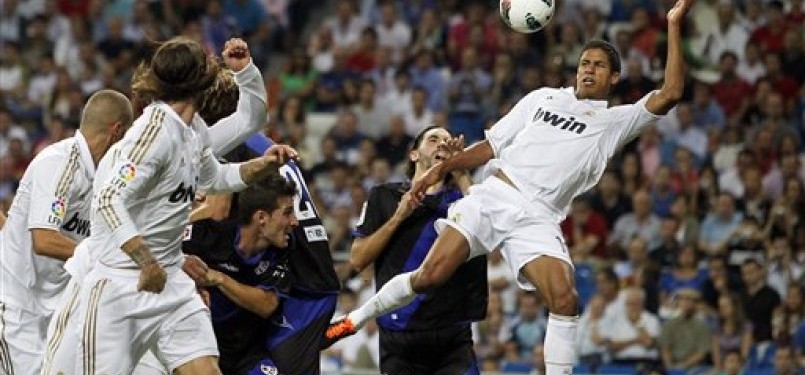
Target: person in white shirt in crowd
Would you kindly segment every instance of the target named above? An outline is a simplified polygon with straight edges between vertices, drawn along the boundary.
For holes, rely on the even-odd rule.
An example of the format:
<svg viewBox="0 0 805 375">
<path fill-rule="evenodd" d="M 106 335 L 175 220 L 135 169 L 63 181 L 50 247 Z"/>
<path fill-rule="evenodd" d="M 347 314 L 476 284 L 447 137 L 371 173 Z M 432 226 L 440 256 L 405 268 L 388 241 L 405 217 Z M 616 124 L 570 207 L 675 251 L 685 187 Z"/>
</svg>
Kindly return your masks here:
<svg viewBox="0 0 805 375">
<path fill-rule="evenodd" d="M 660 358 L 657 343 L 661 328 L 659 318 L 645 309 L 645 293 L 641 288 L 633 287 L 623 290 L 625 307 L 625 314 L 619 314 L 602 327 L 601 335 L 612 357 L 614 363 L 629 365 L 635 364 L 650 367 L 657 367 Z"/>
</svg>

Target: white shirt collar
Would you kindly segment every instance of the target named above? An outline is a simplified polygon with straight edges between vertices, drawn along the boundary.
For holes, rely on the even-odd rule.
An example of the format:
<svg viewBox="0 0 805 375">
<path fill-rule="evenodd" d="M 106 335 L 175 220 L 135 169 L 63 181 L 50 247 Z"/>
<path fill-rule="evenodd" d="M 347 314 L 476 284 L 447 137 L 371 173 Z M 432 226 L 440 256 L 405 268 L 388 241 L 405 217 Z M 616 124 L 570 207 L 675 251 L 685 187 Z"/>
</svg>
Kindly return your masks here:
<svg viewBox="0 0 805 375">
<path fill-rule="evenodd" d="M 74 137 L 78 146 L 81 159 L 90 178 L 94 177 L 95 172 L 96 168 L 93 158 L 86 139 L 83 135 L 79 129 L 75 133 Z"/>
<path fill-rule="evenodd" d="M 560 89 L 573 97 L 578 101 L 588 104 L 597 109 L 606 109 L 609 105 L 608 101 L 604 100 L 600 100 L 580 99 L 576 98 L 575 91 L 574 87 L 565 87 L 567 88 Z"/>
</svg>

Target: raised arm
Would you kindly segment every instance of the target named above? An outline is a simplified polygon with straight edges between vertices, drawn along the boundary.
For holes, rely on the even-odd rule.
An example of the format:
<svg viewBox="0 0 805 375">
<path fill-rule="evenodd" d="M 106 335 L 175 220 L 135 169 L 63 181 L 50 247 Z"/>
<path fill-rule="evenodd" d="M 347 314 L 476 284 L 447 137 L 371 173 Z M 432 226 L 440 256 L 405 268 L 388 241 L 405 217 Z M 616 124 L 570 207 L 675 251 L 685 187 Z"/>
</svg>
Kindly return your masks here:
<svg viewBox="0 0 805 375">
<path fill-rule="evenodd" d="M 668 44 L 667 59 L 665 68 L 664 79 L 662 87 L 650 97 L 646 103 L 646 109 L 650 112 L 656 115 L 664 115 L 672 108 L 673 108 L 683 95 L 685 69 L 682 49 L 681 32 L 681 28 L 686 14 L 694 0 L 677 0 L 676 4 L 668 13 Z"/>
<path fill-rule="evenodd" d="M 226 64 L 234 73 L 234 79 L 237 86 L 239 95 L 235 112 L 215 123 L 209 129 L 212 151 L 217 156 L 222 156 L 260 130 L 267 123 L 267 94 L 264 80 L 259 70 L 253 63 L 246 43 L 239 39 L 228 40 L 222 55 Z M 222 95 L 229 95 L 225 91 Z"/>
</svg>

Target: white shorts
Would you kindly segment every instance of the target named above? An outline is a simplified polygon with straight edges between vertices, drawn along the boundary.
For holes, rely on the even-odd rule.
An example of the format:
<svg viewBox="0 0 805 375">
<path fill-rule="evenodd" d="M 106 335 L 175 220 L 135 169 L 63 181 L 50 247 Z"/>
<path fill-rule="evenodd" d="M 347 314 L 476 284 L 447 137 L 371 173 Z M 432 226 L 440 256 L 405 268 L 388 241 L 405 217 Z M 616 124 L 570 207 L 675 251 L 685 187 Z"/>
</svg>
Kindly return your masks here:
<svg viewBox="0 0 805 375">
<path fill-rule="evenodd" d="M 178 267 L 167 268 L 168 278 L 164 291 L 158 294 L 136 291 L 140 270 L 125 270 L 96 265 L 81 283 L 74 312 L 75 319 L 71 319 L 68 330 L 77 335 L 79 344 L 73 357 L 75 366 L 74 370 L 52 368 L 53 374 L 63 370 L 65 375 L 91 373 L 116 375 L 132 373 L 136 365 L 148 350 L 153 350 L 158 362 L 166 365 L 169 372 L 194 359 L 207 356 L 218 356 L 217 345 L 208 310 L 196 292 L 195 283 Z"/>
<path fill-rule="evenodd" d="M 81 325 L 82 319 L 76 313 L 80 286 L 76 279 L 83 279 L 85 275 L 72 278 L 61 299 L 47 329 L 47 338 L 41 375 L 64 375 L 73 374 L 76 369 L 76 361 L 81 359 L 77 356 L 78 350 L 77 345 L 80 341 L 82 336 Z M 157 359 L 152 350 L 148 350 L 138 362 L 132 373 L 134 375 L 165 375 L 169 374 L 166 366 Z"/>
<path fill-rule="evenodd" d="M 49 316 L 45 316 L 31 312 L 0 302 L 0 374 L 25 375 L 39 375 L 44 349 L 45 330 Z"/>
<path fill-rule="evenodd" d="M 559 259 L 573 266 L 560 228 L 549 209 L 538 205 L 530 201 L 519 191 L 496 177 L 492 176 L 477 185 L 470 187 L 469 194 L 456 202 L 448 210 L 447 219 L 438 219 L 435 225 L 437 231 L 441 231 L 447 224 L 458 231 L 468 240 L 470 247 L 469 259 L 488 253 L 501 246 L 501 254 L 517 278 L 519 286 L 528 291 L 536 288 L 519 272 L 527 263 L 543 255 Z"/>
</svg>

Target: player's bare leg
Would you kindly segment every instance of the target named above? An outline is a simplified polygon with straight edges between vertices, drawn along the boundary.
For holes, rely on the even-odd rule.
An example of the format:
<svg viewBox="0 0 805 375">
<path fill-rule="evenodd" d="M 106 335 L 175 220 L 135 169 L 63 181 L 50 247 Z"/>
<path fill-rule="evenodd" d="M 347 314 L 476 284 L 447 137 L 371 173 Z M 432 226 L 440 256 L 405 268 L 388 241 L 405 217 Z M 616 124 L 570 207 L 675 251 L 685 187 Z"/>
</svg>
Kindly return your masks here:
<svg viewBox="0 0 805 375">
<path fill-rule="evenodd" d="M 412 301 L 418 293 L 423 293 L 444 284 L 468 258 L 470 249 L 467 239 L 459 231 L 447 225 L 437 238 L 421 266 L 416 270 L 395 276 L 364 304 L 344 317 L 332 323 L 325 334 L 323 349 L 328 347 L 337 341 L 353 334 L 370 320 L 406 305 Z"/>
<path fill-rule="evenodd" d="M 575 356 L 574 348 L 576 331 L 578 320 L 578 294 L 575 288 L 574 274 L 571 265 L 562 260 L 548 256 L 540 256 L 522 267 L 521 272 L 538 290 L 547 303 L 550 313 L 544 345 L 545 351 L 546 375 L 563 375 L 572 373 L 572 366 Z"/>
<path fill-rule="evenodd" d="M 222 374 L 218 366 L 218 357 L 214 356 L 203 356 L 205 357 L 200 357 L 193 360 L 180 366 L 174 370 L 174 375 L 222 375 Z"/>
</svg>

